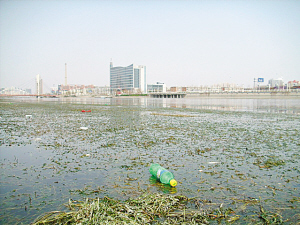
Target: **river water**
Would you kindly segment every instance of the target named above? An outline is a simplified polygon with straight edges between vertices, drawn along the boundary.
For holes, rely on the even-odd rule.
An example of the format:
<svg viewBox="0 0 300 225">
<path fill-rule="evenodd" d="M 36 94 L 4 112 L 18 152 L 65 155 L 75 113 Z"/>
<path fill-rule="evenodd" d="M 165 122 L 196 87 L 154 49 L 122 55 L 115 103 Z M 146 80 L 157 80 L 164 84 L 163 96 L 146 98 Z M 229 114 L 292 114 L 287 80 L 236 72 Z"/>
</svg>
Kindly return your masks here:
<svg viewBox="0 0 300 225">
<path fill-rule="evenodd" d="M 219 207 L 230 208 L 241 218 L 235 222 L 239 224 L 260 222 L 259 215 L 262 206 L 271 215 L 279 214 L 288 225 L 299 222 L 300 205 L 299 182 L 300 169 L 299 165 L 300 137 L 300 99 L 239 99 L 195 98 L 173 99 L 131 98 L 67 98 L 61 99 L 5 98 L 0 100 L 1 111 L 0 148 L 1 177 L 0 190 L 0 224 L 27 224 L 43 213 L 56 210 L 68 210 L 65 206 L 69 199 L 80 201 L 88 198 L 108 196 L 122 200 L 137 197 L 145 192 L 154 192 L 184 195 L 198 199 L 206 207 Z M 172 171 L 179 184 L 175 189 L 161 184 L 151 177 L 148 171 L 152 162 L 159 163 Z"/>
<path fill-rule="evenodd" d="M 176 108 L 183 108 L 206 109 L 210 110 L 233 111 L 263 112 L 272 113 L 281 113 L 300 114 L 300 98 L 295 97 L 293 98 L 278 98 L 274 97 L 268 98 L 227 98 L 199 97 L 183 98 L 179 99 L 161 98 L 163 99 L 140 97 L 121 97 L 117 98 L 68 98 L 46 99 L 24 98 L 20 98 L 21 101 L 28 102 L 45 101 L 65 103 L 88 104 L 101 104 L 112 105 L 135 106 L 147 107 Z"/>
</svg>

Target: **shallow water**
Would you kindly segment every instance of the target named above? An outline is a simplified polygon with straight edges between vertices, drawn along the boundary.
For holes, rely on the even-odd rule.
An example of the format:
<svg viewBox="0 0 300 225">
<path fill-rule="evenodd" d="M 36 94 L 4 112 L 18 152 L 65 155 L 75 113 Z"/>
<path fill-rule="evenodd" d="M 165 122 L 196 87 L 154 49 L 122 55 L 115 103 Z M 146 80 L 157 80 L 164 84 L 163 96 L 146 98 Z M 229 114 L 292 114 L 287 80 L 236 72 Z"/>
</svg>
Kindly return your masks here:
<svg viewBox="0 0 300 225">
<path fill-rule="evenodd" d="M 300 208 L 299 176 L 300 124 L 298 99 L 151 99 L 147 98 L 79 99 L 74 98 L 64 99 L 22 99 L 1 99 L 0 138 L 1 191 L 0 222 L 12 224 L 19 223 L 29 223 L 44 212 L 55 210 L 66 210 L 65 205 L 69 199 L 81 200 L 87 197 L 108 196 L 123 200 L 137 196 L 146 191 L 185 195 L 196 198 L 200 201 L 214 203 L 208 207 L 218 207 L 223 203 L 223 208 L 230 207 L 242 217 L 235 223 L 259 221 L 258 215 L 261 205 L 270 212 L 282 215 L 284 220 L 291 224 L 299 220 Z M 159 163 L 172 171 L 179 183 L 175 189 L 161 184 L 151 177 L 148 171 L 151 162 Z M 82 113 L 81 110 L 91 110 L 91 113 Z M 26 119 L 26 114 L 33 117 Z"/>
</svg>

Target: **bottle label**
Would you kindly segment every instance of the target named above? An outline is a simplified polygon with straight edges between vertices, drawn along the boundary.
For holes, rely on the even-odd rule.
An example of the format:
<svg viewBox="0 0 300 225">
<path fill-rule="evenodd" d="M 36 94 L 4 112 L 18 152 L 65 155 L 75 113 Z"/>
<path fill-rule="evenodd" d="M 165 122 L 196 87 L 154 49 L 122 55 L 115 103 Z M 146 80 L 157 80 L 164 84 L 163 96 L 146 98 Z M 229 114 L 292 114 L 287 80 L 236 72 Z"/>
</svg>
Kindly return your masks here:
<svg viewBox="0 0 300 225">
<path fill-rule="evenodd" d="M 157 173 L 157 177 L 159 180 L 162 170 L 160 169 L 158 169 Z"/>
<path fill-rule="evenodd" d="M 159 179 L 161 175 L 165 172 L 167 172 L 167 170 L 163 170 L 159 169 L 157 172 L 157 178 Z"/>
</svg>

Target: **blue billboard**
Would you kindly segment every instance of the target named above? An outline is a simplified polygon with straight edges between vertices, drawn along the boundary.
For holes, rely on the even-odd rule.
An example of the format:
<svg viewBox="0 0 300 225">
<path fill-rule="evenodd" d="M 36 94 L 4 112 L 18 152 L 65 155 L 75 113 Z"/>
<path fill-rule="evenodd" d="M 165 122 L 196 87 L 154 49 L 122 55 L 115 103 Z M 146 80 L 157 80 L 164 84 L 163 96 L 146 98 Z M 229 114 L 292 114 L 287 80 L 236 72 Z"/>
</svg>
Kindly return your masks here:
<svg viewBox="0 0 300 225">
<path fill-rule="evenodd" d="M 258 78 L 258 82 L 264 82 L 264 78 Z"/>
</svg>

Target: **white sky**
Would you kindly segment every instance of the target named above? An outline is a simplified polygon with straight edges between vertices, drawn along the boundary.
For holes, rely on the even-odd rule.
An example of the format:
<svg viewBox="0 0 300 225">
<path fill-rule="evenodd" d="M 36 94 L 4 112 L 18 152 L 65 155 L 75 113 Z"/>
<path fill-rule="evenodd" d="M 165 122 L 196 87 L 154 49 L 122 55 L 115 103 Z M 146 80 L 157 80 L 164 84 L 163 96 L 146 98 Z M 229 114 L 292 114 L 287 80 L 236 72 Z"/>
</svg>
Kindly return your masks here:
<svg viewBox="0 0 300 225">
<path fill-rule="evenodd" d="M 61 1 L 39 0 L 8 1 L 0 0 L 0 87 L 16 86 L 24 88 L 30 84 L 32 89 L 35 76 L 40 73 L 46 87 L 64 83 L 65 62 L 68 66 L 68 84 L 93 84 L 99 86 L 109 85 L 109 65 L 111 57 L 115 66 L 127 66 L 131 64 L 147 65 L 147 83 L 165 82 L 167 86 L 196 86 L 223 83 L 234 83 L 248 87 L 253 87 L 253 78 L 264 77 L 266 84 L 269 79 L 282 77 L 285 82 L 292 80 L 300 80 L 300 1 L 282 0 L 265 1 L 251 0 L 242 0 L 156 1 L 99 1 L 93 0 L 83 1 L 65 0 Z"/>
</svg>

